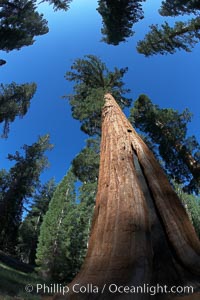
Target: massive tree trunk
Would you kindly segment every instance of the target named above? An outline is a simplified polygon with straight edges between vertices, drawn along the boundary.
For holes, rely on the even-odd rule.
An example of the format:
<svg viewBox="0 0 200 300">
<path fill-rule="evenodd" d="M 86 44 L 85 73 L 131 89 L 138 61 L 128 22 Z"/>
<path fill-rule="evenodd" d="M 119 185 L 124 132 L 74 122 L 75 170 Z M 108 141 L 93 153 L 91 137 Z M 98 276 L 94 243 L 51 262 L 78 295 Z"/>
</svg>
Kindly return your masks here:
<svg viewBox="0 0 200 300">
<path fill-rule="evenodd" d="M 164 173 L 152 153 L 137 134 L 111 95 L 105 94 L 105 103 L 102 114 L 102 133 L 98 189 L 88 250 L 84 263 L 79 273 L 69 286 L 70 292 L 65 297 L 57 296 L 53 299 L 132 299 L 139 300 L 152 298 L 147 291 L 149 286 L 167 285 L 168 289 L 172 286 L 190 284 L 196 285 L 199 279 L 200 271 L 200 244 L 186 212 L 179 199 L 173 190 Z M 114 284 L 120 287 L 128 286 L 131 290 L 121 293 L 122 289 L 117 293 L 112 293 L 115 288 Z M 72 293 L 73 286 L 76 292 L 82 285 L 87 289 L 87 293 Z M 146 284 L 146 291 L 135 293 L 133 287 L 144 286 Z M 163 299 L 164 295 L 158 293 L 153 299 Z"/>
</svg>

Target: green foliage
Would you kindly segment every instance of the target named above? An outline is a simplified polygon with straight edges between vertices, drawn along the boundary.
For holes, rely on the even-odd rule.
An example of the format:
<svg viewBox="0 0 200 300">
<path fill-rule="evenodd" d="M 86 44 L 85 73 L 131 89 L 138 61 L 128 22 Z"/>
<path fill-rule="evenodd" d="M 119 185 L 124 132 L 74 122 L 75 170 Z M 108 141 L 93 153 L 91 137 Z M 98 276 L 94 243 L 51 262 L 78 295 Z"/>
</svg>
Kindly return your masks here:
<svg viewBox="0 0 200 300">
<path fill-rule="evenodd" d="M 97 191 L 97 180 L 93 182 L 89 181 L 86 181 L 80 186 L 79 191 L 79 199 L 80 203 L 78 207 L 79 214 L 81 222 L 81 227 L 80 227 L 82 234 L 82 245 L 81 258 L 81 262 L 82 262 L 85 256 L 89 237 L 92 220 L 93 212 L 95 204 L 95 200 Z"/>
<path fill-rule="evenodd" d="M 72 169 L 74 173 L 80 181 L 85 182 L 85 181 L 90 182 L 96 182 L 98 177 L 99 167 L 100 153 L 99 155 L 100 149 L 99 151 L 100 144 L 100 140 L 98 139 L 88 139 L 86 145 L 86 146 L 75 158 L 72 163 L 73 168 Z"/>
<path fill-rule="evenodd" d="M 101 31 L 104 36 L 102 40 L 103 41 L 109 44 L 117 45 L 121 42 L 123 42 L 129 37 L 133 35 L 132 28 L 133 24 L 137 22 L 143 18 L 143 12 L 141 2 L 146 1 L 144 0 L 137 1 L 133 0 L 121 0 L 117 1 L 107 0 L 98 0 L 98 6 L 97 10 L 101 15 L 103 19 L 103 27 Z"/>
<path fill-rule="evenodd" d="M 55 182 L 53 179 L 41 186 L 40 186 L 38 190 L 33 197 L 31 209 L 26 217 L 20 225 L 18 235 L 19 235 L 17 249 L 17 253 L 19 258 L 24 262 L 30 264 L 35 264 L 35 259 L 36 251 L 41 223 L 42 225 L 43 218 L 48 209 L 48 206 L 56 187 Z"/>
<path fill-rule="evenodd" d="M 45 216 L 41 227 L 38 246 L 37 249 L 37 258 L 36 262 L 40 273 L 43 277 L 60 282 L 69 282 L 79 270 L 84 258 L 86 250 L 89 231 L 93 209 L 96 190 L 96 182 L 94 183 L 89 182 L 81 185 L 79 192 L 79 202 L 76 201 L 75 184 L 76 179 L 72 171 L 70 170 L 57 187 L 49 205 L 49 208 Z"/>
<path fill-rule="evenodd" d="M 52 148 L 52 146 L 49 142 L 49 137 L 50 136 L 46 135 L 39 138 L 37 142 L 34 143 L 30 146 L 26 145 L 22 146 L 25 153 L 23 157 L 17 150 L 16 155 L 9 155 L 8 159 L 16 161 L 15 165 L 12 167 L 7 175 L 4 173 L 3 177 L 4 187 L 1 194 L 0 211 L 1 222 L 0 227 L 0 240 L 1 250 L 8 252 L 15 252 L 15 247 L 17 238 L 17 234 L 18 230 L 21 220 L 24 202 L 29 198 L 31 198 L 40 181 L 39 178 L 41 173 L 48 163 L 47 159 L 44 155 L 45 151 Z M 6 175 L 8 179 L 6 183 L 5 181 Z"/>
<path fill-rule="evenodd" d="M 0 50 L 9 51 L 22 48 L 24 46 L 32 45 L 34 42 L 34 37 L 40 35 L 46 34 L 48 32 L 47 21 L 43 19 L 43 15 L 36 12 L 36 1 L 22 0 L 17 0 L 7 1 L 5 0 L 0 2 Z"/>
<path fill-rule="evenodd" d="M 3 170 L 0 170 L 0 204 L 3 200 L 3 195 L 7 192 L 10 178 L 9 174 L 5 169 L 1 169 Z"/>
<path fill-rule="evenodd" d="M 177 184 L 174 185 L 175 189 L 175 190 L 182 201 L 184 205 L 192 223 L 199 238 L 200 238 L 200 198 L 194 195 L 188 194 L 184 192 L 183 191 L 183 187 Z"/>
<path fill-rule="evenodd" d="M 46 2 L 47 2 L 51 5 L 52 4 L 54 8 L 55 11 L 59 10 L 63 10 L 67 11 L 69 8 L 69 4 L 73 1 L 71 0 L 43 0 L 39 3 Z"/>
<path fill-rule="evenodd" d="M 27 84 L 29 83 L 19 85 L 14 82 L 8 85 L 0 84 L 0 123 L 3 123 L 3 137 L 7 137 L 9 130 L 9 126 L 10 122 L 13 122 L 17 116 L 22 117 L 26 114 L 28 109 L 30 105 L 30 101 L 32 98 L 36 90 L 36 85 L 35 83 Z"/>
<path fill-rule="evenodd" d="M 166 22 L 162 24 L 160 30 L 158 25 L 150 25 L 150 32 L 145 36 L 144 40 L 138 42 L 137 47 L 138 52 L 145 55 L 145 56 L 149 56 L 160 53 L 161 55 L 170 53 L 171 54 L 175 53 L 177 50 L 184 50 L 187 52 L 191 52 L 191 48 L 193 48 L 195 44 L 199 42 L 200 36 L 200 17 L 195 18 L 187 22 L 176 22 L 174 27 L 170 27 L 168 23 Z"/>
<path fill-rule="evenodd" d="M 179 183 L 184 183 L 187 190 L 191 192 L 194 191 L 198 193 L 200 185 L 199 177 L 200 151 L 200 146 L 194 136 L 187 138 L 187 127 L 188 123 L 191 119 L 191 114 L 187 109 L 180 113 L 178 111 L 171 109 L 161 109 L 158 105 L 154 105 L 148 97 L 144 95 L 140 95 L 140 97 L 135 101 L 134 106 L 131 110 L 130 121 L 143 132 L 145 132 L 153 144 L 157 145 L 157 150 L 160 156 L 163 160 L 165 169 L 172 179 Z"/>
<path fill-rule="evenodd" d="M 104 97 L 105 93 L 112 93 L 116 100 L 123 109 L 126 106 L 130 106 L 130 100 L 122 96 L 123 94 L 128 92 L 130 90 L 124 89 L 124 83 L 122 82 L 122 78 L 127 71 L 127 68 L 123 69 L 119 69 L 115 68 L 113 72 L 109 71 L 106 66 L 98 57 L 92 55 L 88 55 L 83 59 L 76 59 L 71 68 L 72 71 L 66 72 L 66 79 L 75 82 L 74 91 L 75 94 L 68 96 L 70 104 L 72 108 L 72 116 L 76 119 L 80 120 L 82 124 L 81 129 L 86 133 L 92 136 L 96 134 L 100 136 L 101 126 L 101 110 L 104 104 Z"/>
<path fill-rule="evenodd" d="M 49 207 L 41 227 L 38 246 L 37 249 L 37 258 L 36 262 L 39 267 L 41 274 L 45 277 L 61 281 L 65 278 L 70 277 L 72 270 L 74 270 L 76 262 L 73 261 L 74 257 L 72 253 L 74 247 L 73 242 L 78 243 L 78 236 L 75 240 L 75 234 L 77 218 L 75 213 L 76 207 L 75 184 L 75 178 L 72 172 L 70 170 L 58 186 L 50 202 Z"/>
<path fill-rule="evenodd" d="M 180 15 L 193 13 L 195 14 L 199 13 L 196 11 L 200 10 L 200 4 L 199 0 L 164 0 L 166 1 L 162 1 L 162 5 L 160 11 L 159 9 L 159 13 L 163 16 L 176 16 Z"/>
</svg>

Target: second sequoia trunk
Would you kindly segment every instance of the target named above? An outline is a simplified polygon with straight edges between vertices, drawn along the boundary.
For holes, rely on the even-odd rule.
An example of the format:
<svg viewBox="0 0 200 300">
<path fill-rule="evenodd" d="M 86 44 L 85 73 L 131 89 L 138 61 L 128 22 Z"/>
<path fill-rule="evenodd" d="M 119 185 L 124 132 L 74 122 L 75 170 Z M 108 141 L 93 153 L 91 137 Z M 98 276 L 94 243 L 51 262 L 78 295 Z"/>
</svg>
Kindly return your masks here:
<svg viewBox="0 0 200 300">
<path fill-rule="evenodd" d="M 111 95 L 106 93 L 105 102 L 102 114 L 102 135 L 98 189 L 88 250 L 85 260 L 80 272 L 69 286 L 71 292 L 64 297 L 56 296 L 55 299 L 108 299 L 113 298 L 118 299 L 149 299 L 150 293 L 148 287 L 158 285 L 176 286 L 190 283 L 195 285 L 199 278 L 200 272 L 200 244 L 185 210 L 176 194 L 173 190 L 159 164 L 155 159 L 152 153 L 137 134 Z M 146 291 L 135 293 L 133 287 L 137 287 L 142 286 Z M 76 293 L 81 286 L 88 288 L 86 293 Z M 121 292 L 125 286 L 129 288 L 128 292 Z M 120 291 L 114 292 L 116 287 L 120 287 Z M 159 299 L 159 293 L 153 299 Z M 95 289 L 92 291 L 91 283 Z M 74 286 L 76 291 L 72 293 Z M 164 295 L 160 294 L 162 300 Z M 90 292 L 88 285 L 90 284 Z"/>
</svg>

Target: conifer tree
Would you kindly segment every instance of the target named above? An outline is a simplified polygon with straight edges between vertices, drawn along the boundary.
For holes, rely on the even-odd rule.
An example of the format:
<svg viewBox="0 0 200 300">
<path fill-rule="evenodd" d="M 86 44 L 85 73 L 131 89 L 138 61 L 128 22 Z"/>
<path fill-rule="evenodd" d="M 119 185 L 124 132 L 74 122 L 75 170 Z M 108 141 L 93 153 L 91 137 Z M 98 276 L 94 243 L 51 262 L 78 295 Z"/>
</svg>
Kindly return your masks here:
<svg viewBox="0 0 200 300">
<path fill-rule="evenodd" d="M 164 0 L 163 2 L 162 0 L 161 10 L 160 8 L 159 13 L 163 16 L 176 16 L 185 14 L 189 14 L 193 13 L 195 14 L 199 14 L 200 7 L 200 3 L 199 0 Z"/>
<path fill-rule="evenodd" d="M 43 19 L 43 15 L 38 13 L 36 10 L 36 1 L 26 0 L 5 0 L 0 2 L 0 50 L 9 51 L 22 48 L 24 46 L 32 45 L 34 42 L 34 37 L 40 35 L 46 34 L 48 32 L 47 21 Z"/>
<path fill-rule="evenodd" d="M 90 282 L 99 287 L 99 294 L 94 296 L 89 293 L 81 294 L 81 299 L 96 298 L 103 299 L 121 297 L 121 293 L 111 294 L 108 288 L 109 284 L 113 282 L 118 286 L 152 284 L 158 284 L 170 286 L 192 283 L 195 287 L 200 275 L 200 263 L 199 259 L 200 249 L 200 244 L 193 227 L 180 200 L 174 191 L 158 162 L 128 121 L 113 97 L 108 92 L 101 101 L 104 105 L 102 111 L 102 129 L 101 144 L 100 167 L 98 179 L 98 188 L 88 247 L 85 260 L 80 271 L 69 286 L 71 292 L 66 296 L 55 296 L 54 299 L 72 299 L 77 296 L 73 294 L 72 286 L 76 284 L 85 286 Z M 81 101 L 71 102 L 73 115 L 79 105 L 79 113 L 75 117 L 85 123 L 84 113 L 87 111 L 86 107 L 95 103 L 95 89 L 98 98 L 98 84 L 94 89 L 93 97 L 86 98 L 88 83 L 92 82 L 95 77 L 96 73 L 90 72 L 91 68 L 85 68 L 83 73 L 81 68 L 76 68 L 77 72 L 70 75 L 70 80 L 75 80 L 75 95 L 71 97 Z M 137 294 L 134 299 L 150 299 L 148 294 Z M 106 282 L 107 287 L 102 296 L 101 291 Z M 154 299 L 161 299 L 162 295 L 158 293 Z M 127 294 L 126 299 L 132 299 L 132 294 Z M 88 117 L 88 129 L 91 124 Z"/>
<path fill-rule="evenodd" d="M 132 36 L 134 32 L 132 31 L 133 24 L 137 22 L 143 18 L 143 13 L 141 1 L 142 3 L 146 0 L 141 0 L 137 1 L 133 0 L 121 0 L 113 2 L 112 0 L 98 0 L 98 6 L 97 11 L 101 14 L 103 21 L 103 27 L 101 31 L 103 35 L 102 41 L 103 41 L 109 44 L 117 45 L 121 42 L 124 42 L 128 37 Z"/>
<path fill-rule="evenodd" d="M 81 126 L 81 130 L 90 135 L 100 135 L 101 127 L 101 110 L 104 103 L 103 99 L 105 92 L 110 92 L 114 95 L 116 100 L 122 108 L 130 106 L 131 100 L 122 95 L 129 92 L 129 90 L 124 88 L 124 84 L 121 80 L 127 71 L 127 68 L 120 68 L 122 69 L 115 68 L 114 71 L 109 71 L 105 64 L 97 57 L 93 55 L 88 55 L 81 59 L 77 59 L 71 67 L 71 71 L 66 73 L 66 78 L 67 80 L 75 82 L 74 89 L 74 95 L 69 95 L 68 98 L 71 106 L 72 112 L 72 116 L 76 119 L 80 120 L 82 124 Z"/>
<path fill-rule="evenodd" d="M 75 186 L 76 178 L 70 168 L 70 170 L 57 187 L 50 202 L 48 210 L 43 220 L 40 231 L 36 262 L 38 266 L 38 270 L 43 277 L 60 282 L 69 282 L 76 274 L 79 270 L 85 256 L 91 223 L 91 218 L 94 206 L 94 202 L 96 191 L 96 182 L 85 182 L 79 187 L 78 199 L 75 192 Z"/>
<path fill-rule="evenodd" d="M 85 260 L 80 271 L 69 285 L 69 293 L 63 296 L 59 295 L 53 299 L 114 299 L 124 297 L 132 299 L 133 294 L 119 291 L 113 294 L 110 289 L 110 283 L 114 282 L 116 286 L 142 286 L 146 284 L 155 286 L 158 284 L 164 286 L 171 287 L 190 284 L 194 287 L 198 286 L 200 271 L 200 243 L 186 212 L 180 200 L 172 188 L 165 174 L 151 152 L 135 131 L 122 112 L 119 106 L 110 94 L 106 94 L 102 115 L 102 128 L 100 165 L 97 195 L 88 248 Z M 72 287 L 76 284 L 78 288 L 91 282 L 98 287 L 94 295 L 88 290 L 83 294 L 81 293 L 77 296 Z M 147 299 L 151 297 L 148 293 L 134 294 L 135 300 Z M 163 294 L 158 290 L 154 294 L 154 299 L 163 299 Z"/>
<path fill-rule="evenodd" d="M 71 170 L 70 170 L 57 187 L 50 202 L 48 211 L 44 217 L 43 222 L 41 226 L 37 251 L 37 257 L 36 262 L 43 277 L 48 278 L 55 279 L 59 281 L 63 281 L 63 276 L 65 273 L 65 279 L 69 279 L 76 268 L 78 263 L 74 258 L 77 257 L 76 252 L 80 250 L 77 249 L 77 245 L 80 241 L 76 235 L 78 228 L 76 228 L 77 222 L 76 206 L 75 183 L 76 179 Z"/>
<path fill-rule="evenodd" d="M 200 199 L 199 197 L 192 194 L 185 193 L 183 190 L 183 189 L 182 185 L 175 183 L 173 183 L 174 188 L 177 194 L 180 198 L 182 202 L 185 207 L 187 212 L 199 238 L 200 238 Z"/>
<path fill-rule="evenodd" d="M 186 22 L 176 22 L 172 28 L 166 21 L 159 29 L 158 25 L 150 25 L 150 32 L 145 36 L 143 40 L 139 41 L 137 45 L 137 51 L 142 54 L 143 54 L 147 57 L 158 53 L 162 55 L 170 53 L 171 54 L 175 53 L 178 50 L 184 50 L 187 52 L 191 52 L 191 48 L 192 48 L 199 42 L 200 38 L 200 17 L 196 17 Z"/>
<path fill-rule="evenodd" d="M 81 247 L 82 251 L 82 261 L 85 256 L 92 221 L 93 209 L 94 211 L 95 202 L 97 187 L 97 183 L 99 170 L 100 150 L 100 140 L 97 136 L 96 138 L 88 139 L 86 143 L 86 147 L 78 154 L 72 162 L 72 168 L 73 172 L 77 177 L 80 180 L 81 184 L 79 188 L 78 199 L 79 203 L 78 209 L 82 223 L 80 230 L 82 233 L 83 242 Z"/>
<path fill-rule="evenodd" d="M 4 84 L 0 84 L 0 123 L 3 123 L 3 137 L 7 137 L 9 131 L 9 127 L 10 123 L 14 121 L 16 117 L 21 117 L 21 118 L 26 114 L 28 110 L 30 105 L 30 101 L 34 95 L 36 90 L 36 84 L 34 83 L 29 83 L 19 85 L 14 82 L 13 83 L 5 85 Z"/>
<path fill-rule="evenodd" d="M 184 189 L 190 192 L 195 192 L 198 194 L 200 186 L 200 146 L 195 136 L 187 137 L 187 126 L 191 119 L 191 114 L 187 109 L 180 113 L 178 111 L 171 109 L 161 109 L 158 105 L 154 105 L 146 95 L 140 95 L 138 99 L 134 102 L 134 106 L 131 110 L 130 119 L 132 124 L 146 134 L 154 145 L 157 145 L 157 150 L 164 162 L 164 168 L 168 173 L 172 179 L 173 179 L 178 183 L 186 184 Z"/>
<path fill-rule="evenodd" d="M 42 225 L 43 218 L 47 211 L 49 203 L 52 197 L 56 187 L 54 179 L 52 179 L 43 185 L 41 185 L 33 196 L 32 200 L 32 204 L 30 209 L 27 215 L 21 224 L 19 228 L 18 236 L 19 235 L 17 248 L 17 252 L 18 256 L 23 262 L 34 265 L 35 263 L 35 259 L 36 251 L 41 223 Z"/>
<path fill-rule="evenodd" d="M 147 56 L 149 56 L 160 53 L 161 55 L 170 53 L 171 54 L 175 53 L 178 50 L 184 50 L 191 53 L 191 49 L 199 42 L 200 36 L 200 5 L 198 0 L 191 1 L 187 0 L 166 0 L 162 2 L 159 12 L 162 16 L 172 16 L 174 17 L 180 15 L 193 15 L 193 18 L 184 22 L 175 22 L 175 26 L 170 26 L 168 22 L 164 22 L 160 27 L 157 25 L 150 25 L 150 31 L 144 38 L 144 39 L 138 42 L 137 47 L 138 52 Z"/>
<path fill-rule="evenodd" d="M 81 182 L 92 182 L 92 183 L 97 181 L 99 168 L 99 160 L 100 144 L 100 140 L 97 136 L 97 139 L 91 138 L 86 141 L 86 147 L 80 151 L 80 153 L 76 156 L 72 162 L 72 169 L 74 173 Z"/>
<path fill-rule="evenodd" d="M 0 210 L 0 216 L 1 220 L 0 227 L 0 249 L 7 252 L 11 252 L 15 253 L 17 241 L 17 233 L 21 222 L 24 203 L 30 198 L 32 197 L 35 190 L 38 186 L 40 182 L 40 174 L 48 164 L 48 160 L 44 154 L 47 150 L 52 148 L 52 146 L 49 142 L 49 135 L 44 135 L 46 136 L 39 137 L 38 141 L 32 144 L 31 146 L 26 145 L 22 146 L 25 153 L 26 154 L 22 155 L 17 151 L 15 155 L 8 155 L 9 160 L 16 161 L 15 165 L 10 169 L 8 176 L 8 180 L 5 185 L 3 192 L 1 195 Z"/>
<path fill-rule="evenodd" d="M 55 11 L 59 10 L 63 10 L 67 11 L 69 8 L 69 6 L 72 1 L 73 0 L 43 0 L 39 3 L 46 2 L 47 2 L 51 5 L 52 4 L 54 8 Z"/>
</svg>

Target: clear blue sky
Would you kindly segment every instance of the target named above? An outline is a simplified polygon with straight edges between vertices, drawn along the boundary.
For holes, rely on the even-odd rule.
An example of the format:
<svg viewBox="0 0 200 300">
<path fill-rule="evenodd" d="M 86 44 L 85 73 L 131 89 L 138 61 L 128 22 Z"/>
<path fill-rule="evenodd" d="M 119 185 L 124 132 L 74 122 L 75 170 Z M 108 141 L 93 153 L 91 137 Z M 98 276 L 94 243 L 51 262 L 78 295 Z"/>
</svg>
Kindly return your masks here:
<svg viewBox="0 0 200 300">
<path fill-rule="evenodd" d="M 72 92 L 72 86 L 64 78 L 65 73 L 70 67 L 74 60 L 88 54 L 98 55 L 110 68 L 127 66 L 129 70 L 124 79 L 127 87 L 131 89 L 130 97 L 134 100 L 142 93 L 147 94 L 153 102 L 163 107 L 171 107 L 181 111 L 187 107 L 193 112 L 194 116 L 189 128 L 189 135 L 194 134 L 200 142 L 200 128 L 199 124 L 200 114 L 200 104 L 199 100 L 200 90 L 199 78 L 200 62 L 200 45 L 196 46 L 192 53 L 178 52 L 173 55 L 163 56 L 159 55 L 147 58 L 137 53 L 135 47 L 138 40 L 143 38 L 150 24 L 163 22 L 166 18 L 160 17 L 157 11 L 161 0 L 148 1 L 144 4 L 145 18 L 134 26 L 135 35 L 118 46 L 112 46 L 101 42 L 101 17 L 96 10 L 98 1 L 92 0 L 73 0 L 69 12 L 55 12 L 46 4 L 39 5 L 39 9 L 48 21 L 50 32 L 43 36 L 37 38 L 33 46 L 25 47 L 18 51 L 13 51 L 9 53 L 0 52 L 0 58 L 5 59 L 8 63 L 0 68 L 1 83 L 10 83 L 14 81 L 19 84 L 27 82 L 36 82 L 38 87 L 27 115 L 11 124 L 8 139 L 0 141 L 0 168 L 8 169 L 11 165 L 6 158 L 8 153 L 13 153 L 25 144 L 31 144 L 36 141 L 38 136 L 49 133 L 54 147 L 52 151 L 47 153 L 51 166 L 41 176 L 43 183 L 54 176 L 58 183 L 66 173 L 74 156 L 84 147 L 87 136 L 80 132 L 78 121 L 72 119 L 69 105 L 66 100 L 61 99 L 62 96 Z M 169 18 L 170 23 L 175 21 Z"/>
</svg>

